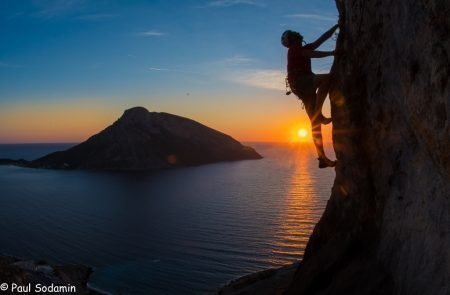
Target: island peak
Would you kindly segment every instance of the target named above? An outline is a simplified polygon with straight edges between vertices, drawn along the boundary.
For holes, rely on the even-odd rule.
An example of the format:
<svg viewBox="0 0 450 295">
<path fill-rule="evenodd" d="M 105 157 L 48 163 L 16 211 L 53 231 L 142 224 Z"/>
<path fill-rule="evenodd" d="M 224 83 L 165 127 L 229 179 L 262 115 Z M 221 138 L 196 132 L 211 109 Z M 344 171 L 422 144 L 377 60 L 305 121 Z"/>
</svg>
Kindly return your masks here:
<svg viewBox="0 0 450 295">
<path fill-rule="evenodd" d="M 29 166 L 43 168 L 66 169 L 85 169 L 131 171 L 141 171 L 183 166 L 189 166 L 224 161 L 230 161 L 263 158 L 253 148 L 244 146 L 230 136 L 208 127 L 190 119 L 166 113 L 150 112 L 145 107 L 133 107 L 124 112 L 120 119 L 99 133 L 92 136 L 84 142 L 65 151 L 53 153 L 30 162 Z"/>
</svg>

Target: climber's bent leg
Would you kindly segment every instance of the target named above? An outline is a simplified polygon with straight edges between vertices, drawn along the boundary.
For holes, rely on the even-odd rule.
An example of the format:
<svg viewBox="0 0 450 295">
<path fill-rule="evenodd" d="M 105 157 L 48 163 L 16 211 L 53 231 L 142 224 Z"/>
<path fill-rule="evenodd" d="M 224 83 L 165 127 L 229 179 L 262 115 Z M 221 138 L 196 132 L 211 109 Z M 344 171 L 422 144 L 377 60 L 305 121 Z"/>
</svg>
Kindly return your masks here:
<svg viewBox="0 0 450 295">
<path fill-rule="evenodd" d="M 327 158 L 323 147 L 323 142 L 321 128 L 321 124 L 316 120 L 315 122 L 311 121 L 312 127 L 312 136 L 313 140 L 317 153 L 319 159 L 323 159 Z"/>
<path fill-rule="evenodd" d="M 322 113 L 322 107 L 328 93 L 330 85 L 330 75 L 328 74 L 318 74 L 314 76 L 314 86 L 317 90 L 318 89 L 316 97 L 315 110 L 315 117 L 320 118 L 322 124 L 327 124 L 331 122 L 331 119 L 327 118 L 324 117 Z"/>
<path fill-rule="evenodd" d="M 316 95 L 314 91 L 304 92 L 304 95 L 299 96 L 303 102 L 305 106 L 306 111 L 311 122 L 313 142 L 315 146 L 318 157 L 319 163 L 319 168 L 331 167 L 335 166 L 336 162 L 330 160 L 326 157 L 325 152 L 323 146 L 322 134 L 321 129 L 321 125 L 323 121 L 322 117 L 317 116 L 316 107 L 317 100 Z"/>
<path fill-rule="evenodd" d="M 325 154 L 322 137 L 321 127 L 321 123 L 316 121 L 317 122 L 312 122 L 312 133 L 313 141 L 315 145 L 317 151 L 319 163 L 319 168 L 333 167 L 337 164 L 336 163 L 335 161 L 331 161 Z"/>
<path fill-rule="evenodd" d="M 310 119 L 312 128 L 312 132 L 313 142 L 315 146 L 318 157 L 319 163 L 319 168 L 331 167 L 335 167 L 335 162 L 328 159 L 325 153 L 323 145 L 321 126 L 321 118 L 315 117 L 315 95 L 304 100 L 305 106 L 306 111 Z"/>
</svg>

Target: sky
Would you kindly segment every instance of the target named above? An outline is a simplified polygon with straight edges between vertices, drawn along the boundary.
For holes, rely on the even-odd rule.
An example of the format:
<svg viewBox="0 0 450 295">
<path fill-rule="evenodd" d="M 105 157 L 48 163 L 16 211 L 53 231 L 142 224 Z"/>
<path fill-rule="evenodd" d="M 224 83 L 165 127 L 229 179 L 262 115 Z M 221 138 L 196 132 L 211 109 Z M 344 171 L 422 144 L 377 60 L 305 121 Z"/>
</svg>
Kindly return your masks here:
<svg viewBox="0 0 450 295">
<path fill-rule="evenodd" d="M 144 106 L 150 111 L 165 112 L 187 117 L 232 136 L 242 142 L 263 141 L 297 141 L 298 128 L 310 129 L 306 114 L 294 95 L 285 96 L 286 57 L 287 49 L 280 44 L 280 36 L 285 29 L 300 31 L 306 42 L 312 42 L 337 22 L 338 15 L 334 0 L 288 0 L 284 1 L 268 0 L 168 0 L 162 1 L 146 0 L 1 0 L 0 5 L 0 143 L 75 142 L 81 142 L 114 122 L 126 109 L 136 106 Z M 333 58 L 313 59 L 313 72 L 326 74 L 332 65 Z M 334 50 L 334 37 L 321 46 L 319 50 Z M 331 141 L 330 126 L 324 129 L 325 141 Z M 323 110 L 326 115 L 330 113 L 328 99 Z"/>
</svg>

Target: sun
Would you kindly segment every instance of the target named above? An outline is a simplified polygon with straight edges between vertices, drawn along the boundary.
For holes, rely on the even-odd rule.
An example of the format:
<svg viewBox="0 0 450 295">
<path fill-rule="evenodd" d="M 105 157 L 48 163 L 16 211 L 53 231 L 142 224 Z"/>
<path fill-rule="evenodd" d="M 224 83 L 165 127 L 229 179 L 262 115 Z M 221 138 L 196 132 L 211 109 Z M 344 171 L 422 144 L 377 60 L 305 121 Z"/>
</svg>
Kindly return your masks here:
<svg viewBox="0 0 450 295">
<path fill-rule="evenodd" d="M 299 130 L 298 128 L 297 134 L 300 139 L 305 139 L 308 135 L 308 131 L 306 129 L 302 128 L 300 128 Z"/>
<path fill-rule="evenodd" d="M 308 143 L 312 141 L 311 132 L 308 126 L 307 122 L 300 122 L 298 123 L 292 124 L 290 128 L 289 129 L 289 142 L 294 143 Z"/>
</svg>

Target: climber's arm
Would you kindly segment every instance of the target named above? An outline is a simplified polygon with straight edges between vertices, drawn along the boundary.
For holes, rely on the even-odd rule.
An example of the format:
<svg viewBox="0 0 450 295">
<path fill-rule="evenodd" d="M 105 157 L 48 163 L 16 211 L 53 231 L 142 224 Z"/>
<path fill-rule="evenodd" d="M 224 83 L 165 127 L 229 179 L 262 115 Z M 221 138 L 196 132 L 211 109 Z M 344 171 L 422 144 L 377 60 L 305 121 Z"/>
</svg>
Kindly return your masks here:
<svg viewBox="0 0 450 295">
<path fill-rule="evenodd" d="M 303 48 L 302 53 L 305 57 L 314 58 L 321 58 L 335 55 L 335 51 L 318 51 L 306 49 L 304 49 Z"/>
<path fill-rule="evenodd" d="M 336 25 L 331 28 L 321 36 L 315 41 L 304 46 L 305 49 L 309 49 L 314 50 L 320 46 L 322 44 L 328 39 L 332 36 L 335 31 L 339 26 L 337 23 Z"/>
</svg>

